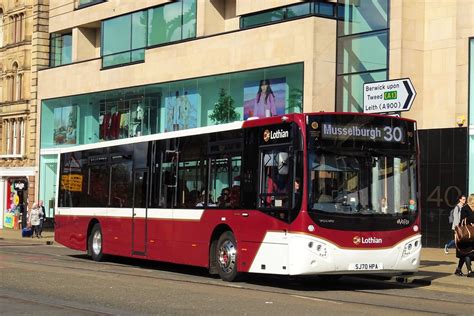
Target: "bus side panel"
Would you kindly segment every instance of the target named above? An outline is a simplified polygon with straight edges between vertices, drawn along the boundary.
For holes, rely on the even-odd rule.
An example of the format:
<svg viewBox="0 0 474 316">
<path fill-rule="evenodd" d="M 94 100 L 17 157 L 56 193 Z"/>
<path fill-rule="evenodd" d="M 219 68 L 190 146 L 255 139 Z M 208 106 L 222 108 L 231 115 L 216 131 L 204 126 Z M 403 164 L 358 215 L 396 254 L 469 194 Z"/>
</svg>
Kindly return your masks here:
<svg viewBox="0 0 474 316">
<path fill-rule="evenodd" d="M 256 257 L 259 250 L 265 245 L 263 244 L 267 235 L 277 232 L 282 233 L 286 236 L 286 232 L 288 232 L 289 226 L 287 223 L 274 217 L 257 210 L 253 210 L 248 212 L 247 210 L 248 216 L 241 219 L 242 223 L 239 233 L 240 239 L 238 240 L 238 244 L 241 256 L 240 262 L 238 262 L 240 271 L 248 271 L 252 265 Z M 288 245 L 288 241 L 285 237 L 277 241 L 273 240 L 270 243 L 270 247 L 275 247 L 279 249 L 286 249 Z M 264 273 L 270 269 L 272 265 L 276 264 L 280 267 L 284 266 L 276 263 L 278 262 L 273 259 L 273 263 L 267 263 L 265 269 L 260 272 Z M 281 259 L 286 262 L 288 255 L 286 251 L 278 253 L 278 259 Z M 284 271 L 279 273 L 286 273 Z"/>
<path fill-rule="evenodd" d="M 197 209 L 190 212 L 193 213 L 201 213 L 200 219 L 189 220 L 178 220 L 174 221 L 173 238 L 173 262 L 184 264 L 204 267 L 208 267 L 209 263 L 209 256 L 210 242 L 213 230 L 221 223 L 228 226 L 234 231 L 238 226 L 238 222 L 233 210 L 201 210 Z M 179 212 L 184 210 L 176 210 L 176 217 L 184 217 Z M 193 216 L 186 216 L 189 218 Z"/>
<path fill-rule="evenodd" d="M 171 261 L 176 263 L 207 267 L 209 263 L 209 253 L 211 237 L 215 228 L 220 225 L 226 225 L 233 233 L 237 243 L 239 255 L 238 266 L 239 271 L 244 272 L 248 271 L 265 237 L 268 232 L 277 231 L 283 232 L 288 228 L 287 224 L 273 217 L 258 211 L 226 210 L 209 209 L 204 211 L 200 220 L 178 220 L 174 221 L 173 234 L 173 251 Z M 177 213 L 184 210 L 176 210 Z M 283 252 L 281 256 L 287 256 Z"/>
<path fill-rule="evenodd" d="M 88 217 L 76 216 L 64 215 L 55 215 L 55 241 L 69 248 L 83 251 L 87 251 L 87 231 L 90 218 Z"/>
<path fill-rule="evenodd" d="M 172 247 L 171 238 L 173 230 L 173 221 L 166 219 L 147 219 L 147 235 L 146 240 L 147 258 L 153 260 L 169 262 L 173 262 L 172 251 L 171 252 Z"/>
<path fill-rule="evenodd" d="M 103 237 L 103 252 L 108 254 L 122 256 L 131 256 L 132 247 L 131 242 L 132 233 L 131 228 L 132 224 L 131 218 L 121 217 L 111 217 L 109 216 L 100 218 L 100 223 L 102 231 Z"/>
<path fill-rule="evenodd" d="M 174 262 L 182 264 L 205 267 L 208 266 L 209 241 L 211 233 L 207 226 L 209 225 L 203 225 L 202 223 L 189 221 L 184 222 L 182 221 L 176 221 L 174 232 L 175 239 L 173 243 L 173 250 L 172 254 Z"/>
</svg>

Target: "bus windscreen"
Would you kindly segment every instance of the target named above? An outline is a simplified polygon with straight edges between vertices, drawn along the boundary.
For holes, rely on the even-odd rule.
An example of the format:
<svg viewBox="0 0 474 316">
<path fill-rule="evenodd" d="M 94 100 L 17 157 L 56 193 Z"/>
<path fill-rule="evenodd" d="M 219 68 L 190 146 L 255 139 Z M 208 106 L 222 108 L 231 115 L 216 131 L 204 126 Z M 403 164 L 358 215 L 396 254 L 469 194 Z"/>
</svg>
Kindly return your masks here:
<svg viewBox="0 0 474 316">
<path fill-rule="evenodd" d="M 369 230 L 374 229 L 394 229 L 406 227 L 415 219 L 418 210 L 417 193 L 416 155 L 415 154 L 416 140 L 414 136 L 415 127 L 414 122 L 386 117 L 330 116 L 311 116 L 308 125 L 308 153 L 309 197 L 308 209 L 314 220 L 322 226 L 343 229 Z"/>
</svg>

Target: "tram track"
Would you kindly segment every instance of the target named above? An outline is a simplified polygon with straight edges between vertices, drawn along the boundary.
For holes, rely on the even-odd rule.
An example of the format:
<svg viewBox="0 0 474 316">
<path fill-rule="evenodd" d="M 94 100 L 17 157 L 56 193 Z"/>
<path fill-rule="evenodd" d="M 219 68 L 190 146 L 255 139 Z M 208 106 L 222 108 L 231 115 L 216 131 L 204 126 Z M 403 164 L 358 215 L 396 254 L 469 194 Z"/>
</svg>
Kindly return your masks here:
<svg viewBox="0 0 474 316">
<path fill-rule="evenodd" d="M 5 300 L 9 301 L 10 306 L 14 302 L 18 304 L 29 304 L 33 303 L 38 310 L 49 309 L 53 309 L 53 311 L 59 310 L 64 312 L 65 310 L 70 313 L 76 314 L 77 313 L 81 313 L 81 315 L 117 315 L 117 311 L 106 311 L 102 308 L 85 307 L 83 306 L 80 307 L 73 303 L 59 300 L 54 300 L 53 302 L 50 298 L 46 303 L 44 298 L 41 298 L 33 295 L 29 295 L 24 293 L 12 292 L 5 293 L 1 288 L 0 290 L 0 301 Z M 124 312 L 119 314 L 124 315 Z"/>
<path fill-rule="evenodd" d="M 291 296 L 295 298 L 337 304 L 354 304 L 362 306 L 370 306 L 378 308 L 386 308 L 395 311 L 399 311 L 438 314 L 447 314 L 444 312 L 440 313 L 435 309 L 437 304 L 450 305 L 454 308 L 459 305 L 466 306 L 471 306 L 474 311 L 474 303 L 458 302 L 449 299 L 422 297 L 423 301 L 434 307 L 430 310 L 415 307 L 417 298 L 410 294 L 404 295 L 400 293 L 396 294 L 398 303 L 390 304 L 369 302 L 370 298 L 361 296 L 356 299 L 344 299 L 317 295 L 317 291 L 325 287 L 312 285 L 308 290 L 307 284 L 299 284 L 292 281 L 284 287 L 285 278 L 257 276 L 258 282 L 250 282 L 238 284 L 211 280 L 193 280 L 170 276 L 155 275 L 114 270 L 111 268 L 132 268 L 136 271 L 147 272 L 181 273 L 164 269 L 160 269 L 145 267 L 135 267 L 128 264 L 113 262 L 102 262 L 86 261 L 66 255 L 53 254 L 44 252 L 40 254 L 31 251 L 27 251 L 28 260 L 18 260 L 24 264 L 31 264 L 31 259 L 37 256 L 41 262 L 41 266 L 57 269 L 59 268 L 73 271 L 101 273 L 122 276 L 150 279 L 161 281 L 211 286 L 244 290 Z M 356 289 L 349 290 L 362 295 L 375 296 L 383 300 L 387 298 L 393 298 L 394 294 L 376 292 L 376 290 Z M 0 253 L 25 256 L 26 249 L 23 245 L 20 250 L 16 250 L 12 247 L 6 248 L 0 246 Z M 325 288 L 325 294 L 337 291 L 350 291 L 339 283 Z M 391 288 L 396 290 L 413 288 L 413 286 L 405 284 L 390 284 Z M 87 263 L 86 267 L 80 267 L 60 264 L 66 262 Z M 386 281 L 367 280 L 365 284 L 386 284 Z M 45 256 L 50 258 L 58 263 L 44 261 Z M 304 294 L 309 291 L 313 291 L 312 295 Z M 400 304 L 403 299 L 408 301 Z M 349 283 L 346 287 L 354 286 Z M 196 277 L 195 273 L 192 277 Z"/>
</svg>

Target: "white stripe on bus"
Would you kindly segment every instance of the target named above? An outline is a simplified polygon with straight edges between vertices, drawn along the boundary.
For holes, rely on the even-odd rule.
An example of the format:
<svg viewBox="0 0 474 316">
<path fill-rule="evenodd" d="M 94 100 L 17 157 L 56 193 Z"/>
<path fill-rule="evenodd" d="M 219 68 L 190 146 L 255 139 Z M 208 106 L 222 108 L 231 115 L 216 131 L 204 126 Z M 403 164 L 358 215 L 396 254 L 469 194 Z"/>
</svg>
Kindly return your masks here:
<svg viewBox="0 0 474 316">
<path fill-rule="evenodd" d="M 204 212 L 204 209 L 175 209 L 149 208 L 147 213 L 145 208 L 97 208 L 89 207 L 82 208 L 58 208 L 55 215 L 74 216 L 121 217 L 132 218 L 133 212 L 135 213 L 135 218 L 145 218 L 145 214 L 150 219 L 165 219 L 188 220 L 200 220 Z"/>
</svg>

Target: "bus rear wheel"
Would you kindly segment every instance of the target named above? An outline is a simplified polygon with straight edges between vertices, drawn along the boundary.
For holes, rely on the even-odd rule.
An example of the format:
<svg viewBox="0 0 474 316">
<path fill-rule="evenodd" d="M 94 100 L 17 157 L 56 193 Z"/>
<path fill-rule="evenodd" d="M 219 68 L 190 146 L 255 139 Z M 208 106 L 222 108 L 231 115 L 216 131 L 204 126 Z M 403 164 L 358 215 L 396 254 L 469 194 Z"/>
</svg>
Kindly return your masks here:
<svg viewBox="0 0 474 316">
<path fill-rule="evenodd" d="M 96 223 L 93 227 L 89 236 L 88 241 L 88 249 L 92 259 L 95 261 L 102 261 L 104 257 L 102 249 L 103 247 L 102 234 L 100 224 Z"/>
<path fill-rule="evenodd" d="M 240 274 L 238 273 L 237 266 L 238 255 L 237 246 L 233 233 L 229 231 L 225 231 L 219 238 L 217 243 L 216 252 L 216 264 L 219 275 L 222 280 L 231 282 L 237 280 Z"/>
</svg>

